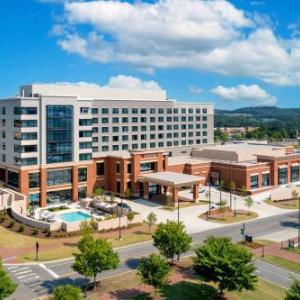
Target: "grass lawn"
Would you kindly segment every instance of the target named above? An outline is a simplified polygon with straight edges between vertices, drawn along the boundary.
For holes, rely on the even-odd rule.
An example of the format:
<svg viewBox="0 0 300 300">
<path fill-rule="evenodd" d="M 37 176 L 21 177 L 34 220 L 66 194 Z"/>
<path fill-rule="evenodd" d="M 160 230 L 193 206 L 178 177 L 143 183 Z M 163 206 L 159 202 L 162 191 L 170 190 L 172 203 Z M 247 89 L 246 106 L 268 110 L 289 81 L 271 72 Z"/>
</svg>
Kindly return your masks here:
<svg viewBox="0 0 300 300">
<path fill-rule="evenodd" d="M 265 201 L 266 203 L 283 209 L 298 209 L 299 202 L 297 201 L 299 200 L 294 200 L 278 201 L 273 201 L 269 199 Z"/>
<path fill-rule="evenodd" d="M 70 257 L 76 250 L 76 244 L 81 237 L 57 238 L 58 239 L 50 238 L 39 238 L 32 236 L 26 236 L 21 233 L 13 232 L 1 226 L 0 227 L 0 247 L 4 247 L 12 249 L 12 250 L 13 256 L 17 256 L 21 261 L 25 261 L 27 262 L 35 260 L 35 244 L 37 240 L 40 245 L 39 260 L 42 261 L 65 258 Z M 155 229 L 155 225 L 149 234 L 147 225 L 141 225 L 128 229 L 123 229 L 122 240 L 118 240 L 118 231 L 114 231 L 103 233 L 97 233 L 93 236 L 107 239 L 112 243 L 113 247 L 119 247 L 141 242 L 147 241 L 152 239 L 152 233 Z M 23 247 L 25 251 L 21 251 Z M 14 250 L 17 253 L 13 253 Z"/>
<path fill-rule="evenodd" d="M 298 254 L 300 255 L 300 248 L 297 248 L 297 246 L 293 249 L 284 249 L 287 251 Z M 300 260 L 300 257 L 299 258 Z"/>
<path fill-rule="evenodd" d="M 283 258 L 271 255 L 266 255 L 263 260 L 264 260 L 273 264 L 287 269 L 293 271 L 300 273 L 300 263 L 294 262 L 296 261 L 291 261 Z"/>
<path fill-rule="evenodd" d="M 208 204 L 208 201 L 202 200 L 198 201 L 197 203 L 193 202 L 180 202 L 180 209 L 183 208 L 189 207 L 191 206 L 195 206 L 204 205 Z M 169 205 L 164 205 L 162 208 L 162 209 L 170 211 L 174 211 L 178 209 L 177 207 L 171 204 Z"/>
<path fill-rule="evenodd" d="M 208 221 L 219 223 L 223 223 L 225 224 L 239 222 L 248 220 L 253 219 L 258 217 L 258 214 L 254 212 L 250 212 L 249 215 L 247 211 L 239 211 L 235 217 L 233 214 L 233 212 L 224 212 L 223 216 L 222 214 L 220 214 L 210 215 Z M 207 220 L 207 213 L 200 215 L 199 218 L 206 220 Z"/>
</svg>

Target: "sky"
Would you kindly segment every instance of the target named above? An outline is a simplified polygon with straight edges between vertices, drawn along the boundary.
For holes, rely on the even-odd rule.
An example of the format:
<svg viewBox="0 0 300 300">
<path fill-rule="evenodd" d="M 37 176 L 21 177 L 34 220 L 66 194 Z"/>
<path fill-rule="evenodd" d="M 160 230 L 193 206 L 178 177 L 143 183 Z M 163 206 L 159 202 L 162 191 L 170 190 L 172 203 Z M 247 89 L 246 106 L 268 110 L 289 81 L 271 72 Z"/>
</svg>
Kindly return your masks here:
<svg viewBox="0 0 300 300">
<path fill-rule="evenodd" d="M 169 99 L 190 102 L 213 102 L 217 108 L 233 109 L 248 106 L 261 106 L 300 107 L 300 0 L 135 0 L 111 0 L 0 0 L 0 99 L 18 94 L 18 86 L 36 82 L 57 84 L 70 82 L 82 85 L 95 84 L 108 87 L 159 89 L 165 89 Z"/>
</svg>

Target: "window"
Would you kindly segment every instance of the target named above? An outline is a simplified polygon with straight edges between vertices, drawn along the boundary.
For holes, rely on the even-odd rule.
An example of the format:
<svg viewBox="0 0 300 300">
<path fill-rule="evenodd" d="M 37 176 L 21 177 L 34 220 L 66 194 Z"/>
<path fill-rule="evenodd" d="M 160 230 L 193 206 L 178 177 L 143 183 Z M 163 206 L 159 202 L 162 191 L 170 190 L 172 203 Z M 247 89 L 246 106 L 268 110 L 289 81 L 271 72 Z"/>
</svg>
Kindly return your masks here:
<svg viewBox="0 0 300 300">
<path fill-rule="evenodd" d="M 296 182 L 299 181 L 299 166 L 291 166 L 291 180 L 292 182 Z"/>
<path fill-rule="evenodd" d="M 29 194 L 29 205 L 32 206 L 39 206 L 40 204 L 40 193 L 36 193 L 34 194 Z"/>
<path fill-rule="evenodd" d="M 37 120 L 14 120 L 14 127 L 19 128 L 23 127 L 28 128 L 33 127 L 37 127 Z M 2 124 L 4 127 L 5 125 L 4 123 L 4 125 Z"/>
<path fill-rule="evenodd" d="M 92 108 L 92 114 L 98 114 L 98 108 Z"/>
<path fill-rule="evenodd" d="M 109 136 L 102 136 L 102 142 L 109 142 Z"/>
<path fill-rule="evenodd" d="M 90 153 L 83 153 L 79 154 L 79 159 L 80 161 L 91 160 L 92 158 L 92 154 Z"/>
<path fill-rule="evenodd" d="M 6 107 L 2 107 L 2 115 L 5 115 L 6 113 Z"/>
<path fill-rule="evenodd" d="M 92 126 L 93 124 L 93 123 L 92 119 L 79 119 L 79 126 Z"/>
<path fill-rule="evenodd" d="M 264 173 L 266 174 L 262 174 L 262 186 L 265 187 L 269 186 L 270 184 L 270 174 L 268 173 Z"/>
<path fill-rule="evenodd" d="M 107 108 L 102 108 L 101 112 L 103 113 L 101 114 L 108 114 L 109 113 L 109 109 Z"/>
<path fill-rule="evenodd" d="M 87 197 L 87 187 L 78 187 L 78 197 L 79 199 L 83 199 Z"/>
<path fill-rule="evenodd" d="M 109 147 L 107 146 L 102 146 L 102 151 L 104 152 L 109 151 Z"/>
<path fill-rule="evenodd" d="M 69 202 L 72 200 L 72 189 L 66 189 L 68 190 L 52 191 L 47 193 L 47 203 L 48 205 Z"/>
<path fill-rule="evenodd" d="M 122 126 L 122 132 L 128 132 L 129 130 L 128 126 Z"/>
<path fill-rule="evenodd" d="M 117 162 L 116 165 L 116 173 L 119 174 L 121 169 L 120 162 Z"/>
<path fill-rule="evenodd" d="M 122 108 L 122 114 L 128 114 L 128 108 Z"/>
<path fill-rule="evenodd" d="M 17 115 L 36 115 L 37 113 L 37 108 L 35 107 L 14 107 L 14 114 Z"/>
<path fill-rule="evenodd" d="M 37 132 L 30 132 L 26 133 L 14 132 L 14 139 L 17 140 L 37 140 Z"/>
<path fill-rule="evenodd" d="M 205 121 L 207 121 L 207 116 L 203 116 L 202 120 Z"/>
<path fill-rule="evenodd" d="M 92 131 L 79 131 L 79 137 L 92 137 Z"/>
<path fill-rule="evenodd" d="M 112 148 L 113 151 L 118 151 L 119 149 L 119 145 L 113 145 Z"/>
<path fill-rule="evenodd" d="M 102 127 L 102 132 L 104 133 L 108 133 L 109 131 L 109 127 Z"/>
<path fill-rule="evenodd" d="M 113 116 L 112 121 L 114 124 L 118 124 L 119 122 L 119 118 L 118 117 L 114 117 Z"/>
<path fill-rule="evenodd" d="M 98 127 L 93 127 L 92 129 L 92 133 L 98 133 Z"/>
<path fill-rule="evenodd" d="M 23 158 L 22 159 L 18 157 L 14 157 L 14 163 L 17 165 L 22 166 L 37 165 L 38 159 L 37 161 L 37 157 Z"/>
<path fill-rule="evenodd" d="M 147 113 L 147 109 L 145 108 L 141 108 L 141 114 L 146 114 Z"/>
<path fill-rule="evenodd" d="M 36 188 L 40 187 L 40 174 L 39 172 L 35 172 L 33 173 L 29 173 L 29 188 Z"/>
<path fill-rule="evenodd" d="M 136 108 L 132 108 L 132 114 L 138 114 L 138 109 Z"/>
<path fill-rule="evenodd" d="M 79 144 L 79 148 L 82 149 L 91 149 L 92 147 L 92 142 L 80 142 Z"/>
<path fill-rule="evenodd" d="M 156 163 L 154 162 L 144 162 L 146 163 L 141 163 L 140 166 L 140 172 L 155 171 L 156 167 Z"/>
<path fill-rule="evenodd" d="M 98 118 L 92 118 L 92 124 L 98 124 Z"/>
<path fill-rule="evenodd" d="M 96 166 L 97 170 L 97 176 L 103 176 L 105 172 L 105 166 L 104 162 L 97 162 Z"/>
<path fill-rule="evenodd" d="M 101 120 L 102 124 L 108 124 L 109 122 L 109 118 L 102 118 Z"/>
<path fill-rule="evenodd" d="M 132 117 L 132 123 L 138 123 L 138 118 L 136 117 Z"/>
<path fill-rule="evenodd" d="M 80 107 L 80 113 L 83 114 L 88 114 L 90 109 L 88 108 L 90 107 Z"/>
<path fill-rule="evenodd" d="M 112 111 L 113 114 L 119 114 L 119 109 L 117 108 L 113 108 Z"/>
<path fill-rule="evenodd" d="M 156 113 L 156 109 L 154 108 L 150 108 L 150 112 L 151 114 L 155 114 Z"/>
<path fill-rule="evenodd" d="M 258 175 L 252 175 L 250 178 L 250 188 L 253 189 L 257 189 L 258 187 Z"/>
<path fill-rule="evenodd" d="M 11 171 L 8 171 L 8 185 L 18 188 L 19 186 L 19 173 Z"/>
<path fill-rule="evenodd" d="M 65 169 L 61 170 L 48 170 L 47 175 L 47 185 L 50 186 L 66 184 L 71 184 L 72 182 L 72 170 L 70 169 Z"/>
<path fill-rule="evenodd" d="M 127 166 L 127 173 L 130 174 L 131 174 L 132 170 L 132 167 L 131 163 L 128 163 Z"/>
<path fill-rule="evenodd" d="M 98 137 L 93 137 L 92 140 L 93 143 L 97 143 L 98 141 Z"/>
<path fill-rule="evenodd" d="M 278 170 L 278 181 L 280 185 L 288 183 L 287 182 L 287 175 L 288 171 L 287 167 L 280 167 Z"/>
<path fill-rule="evenodd" d="M 129 137 L 128 139 L 128 135 L 123 135 L 122 137 L 122 141 L 128 141 Z"/>
<path fill-rule="evenodd" d="M 207 113 L 207 109 L 205 107 L 203 110 L 204 115 L 205 114 Z"/>
<path fill-rule="evenodd" d="M 159 108 L 158 111 L 159 114 L 163 114 L 164 113 L 164 109 L 163 108 Z"/>
<path fill-rule="evenodd" d="M 69 105 L 48 105 L 46 109 L 47 109 L 47 163 L 52 163 L 65 162 L 72 161 L 73 157 L 73 106 Z"/>
<path fill-rule="evenodd" d="M 37 152 L 37 145 L 23 145 L 25 146 L 18 145 L 14 145 L 14 151 L 18 153 L 24 153 Z"/>
<path fill-rule="evenodd" d="M 83 182 L 87 181 L 87 168 L 79 168 L 78 171 L 78 180 L 79 182 Z"/>
<path fill-rule="evenodd" d="M 129 147 L 128 144 L 123 144 L 122 146 L 122 150 L 128 150 Z"/>
<path fill-rule="evenodd" d="M 113 136 L 113 142 L 115 142 L 119 141 L 119 136 Z"/>
</svg>

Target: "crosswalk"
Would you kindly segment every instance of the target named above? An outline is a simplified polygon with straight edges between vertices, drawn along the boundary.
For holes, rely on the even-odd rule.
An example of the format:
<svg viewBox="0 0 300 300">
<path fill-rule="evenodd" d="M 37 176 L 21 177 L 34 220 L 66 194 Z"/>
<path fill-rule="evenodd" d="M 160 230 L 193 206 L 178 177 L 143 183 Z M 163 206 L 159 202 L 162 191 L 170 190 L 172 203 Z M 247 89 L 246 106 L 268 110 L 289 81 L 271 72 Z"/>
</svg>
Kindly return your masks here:
<svg viewBox="0 0 300 300">
<path fill-rule="evenodd" d="M 14 266 L 8 266 L 7 268 L 8 270 L 18 283 L 22 284 L 32 291 L 35 295 L 40 296 L 42 296 L 48 294 L 50 286 L 47 286 L 47 282 L 46 284 L 45 281 L 41 279 L 40 275 L 36 272 L 36 269 L 29 265 L 28 266 L 16 265 Z"/>
</svg>

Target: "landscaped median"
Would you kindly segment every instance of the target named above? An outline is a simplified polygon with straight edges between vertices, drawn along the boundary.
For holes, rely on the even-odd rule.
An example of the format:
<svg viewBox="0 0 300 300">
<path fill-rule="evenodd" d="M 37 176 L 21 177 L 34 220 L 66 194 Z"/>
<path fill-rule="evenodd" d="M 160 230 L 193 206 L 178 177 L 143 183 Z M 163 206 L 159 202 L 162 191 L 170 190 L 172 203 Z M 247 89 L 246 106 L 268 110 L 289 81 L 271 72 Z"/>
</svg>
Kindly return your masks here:
<svg viewBox="0 0 300 300">
<path fill-rule="evenodd" d="M 269 199 L 264 202 L 267 203 L 267 204 L 275 206 L 282 209 L 298 209 L 299 204 L 299 200 L 293 199 L 283 200 L 273 201 L 270 199 Z"/>
<path fill-rule="evenodd" d="M 198 217 L 204 220 L 219 223 L 227 224 L 245 221 L 257 218 L 258 214 L 254 212 L 242 210 L 233 211 L 229 211 L 228 207 L 223 209 L 223 210 L 218 209 L 212 210 L 203 214 L 202 214 Z"/>
</svg>

